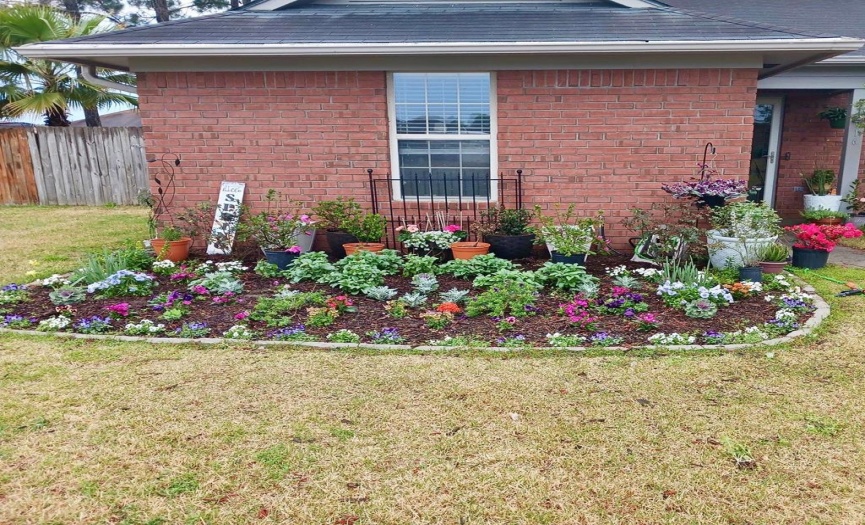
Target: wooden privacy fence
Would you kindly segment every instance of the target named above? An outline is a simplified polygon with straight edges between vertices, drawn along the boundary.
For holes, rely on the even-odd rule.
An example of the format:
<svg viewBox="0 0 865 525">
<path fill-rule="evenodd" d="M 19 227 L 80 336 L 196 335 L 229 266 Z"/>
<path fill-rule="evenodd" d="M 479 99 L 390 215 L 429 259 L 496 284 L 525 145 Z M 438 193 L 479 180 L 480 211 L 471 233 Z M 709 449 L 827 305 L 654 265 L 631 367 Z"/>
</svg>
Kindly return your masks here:
<svg viewBox="0 0 865 525">
<path fill-rule="evenodd" d="M 139 193 L 148 189 L 148 178 L 143 139 L 139 128 L 67 128 L 33 127 L 0 130 L 0 204 L 47 204 L 70 205 L 137 204 Z"/>
</svg>

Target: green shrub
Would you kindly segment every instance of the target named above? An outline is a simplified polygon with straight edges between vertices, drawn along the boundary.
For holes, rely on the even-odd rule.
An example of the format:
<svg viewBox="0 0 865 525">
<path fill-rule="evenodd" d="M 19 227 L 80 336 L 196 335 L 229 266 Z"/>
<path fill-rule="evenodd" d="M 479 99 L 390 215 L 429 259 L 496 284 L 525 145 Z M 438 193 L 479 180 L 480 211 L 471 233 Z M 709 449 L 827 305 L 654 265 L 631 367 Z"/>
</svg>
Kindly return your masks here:
<svg viewBox="0 0 865 525">
<path fill-rule="evenodd" d="M 576 291 L 582 287 L 587 283 L 592 283 L 597 282 L 597 279 L 587 273 L 583 267 L 575 264 L 570 264 L 546 262 L 543 266 L 535 271 L 535 275 L 540 282 L 549 287 L 557 288 L 566 291 Z"/>
<path fill-rule="evenodd" d="M 493 274 L 502 270 L 516 270 L 517 266 L 509 260 L 497 258 L 494 254 L 478 255 L 470 259 L 459 259 L 451 261 L 442 266 L 442 271 L 460 279 L 472 280 L 479 276 Z"/>
</svg>

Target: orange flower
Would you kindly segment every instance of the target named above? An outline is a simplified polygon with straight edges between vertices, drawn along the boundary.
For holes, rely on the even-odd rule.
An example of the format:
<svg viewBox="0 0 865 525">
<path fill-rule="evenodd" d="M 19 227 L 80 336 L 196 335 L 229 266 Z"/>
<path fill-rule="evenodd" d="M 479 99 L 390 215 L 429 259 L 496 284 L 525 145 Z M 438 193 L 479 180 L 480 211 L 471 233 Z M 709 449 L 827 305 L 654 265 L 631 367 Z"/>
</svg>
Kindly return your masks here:
<svg viewBox="0 0 865 525">
<path fill-rule="evenodd" d="M 439 312 L 456 314 L 462 312 L 462 310 L 456 303 L 450 302 L 444 302 L 437 306 L 436 309 Z"/>
</svg>

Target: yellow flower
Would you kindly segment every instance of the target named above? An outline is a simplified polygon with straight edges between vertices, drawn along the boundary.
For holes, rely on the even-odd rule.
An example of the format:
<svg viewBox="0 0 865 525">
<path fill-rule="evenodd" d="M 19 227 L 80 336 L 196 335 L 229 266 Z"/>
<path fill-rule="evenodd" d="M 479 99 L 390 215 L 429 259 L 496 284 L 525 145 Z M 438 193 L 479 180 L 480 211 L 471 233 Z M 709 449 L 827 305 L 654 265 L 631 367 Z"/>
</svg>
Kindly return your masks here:
<svg viewBox="0 0 865 525">
<path fill-rule="evenodd" d="M 29 271 L 24 274 L 27 276 L 34 276 L 38 273 L 36 271 L 32 270 Z"/>
</svg>

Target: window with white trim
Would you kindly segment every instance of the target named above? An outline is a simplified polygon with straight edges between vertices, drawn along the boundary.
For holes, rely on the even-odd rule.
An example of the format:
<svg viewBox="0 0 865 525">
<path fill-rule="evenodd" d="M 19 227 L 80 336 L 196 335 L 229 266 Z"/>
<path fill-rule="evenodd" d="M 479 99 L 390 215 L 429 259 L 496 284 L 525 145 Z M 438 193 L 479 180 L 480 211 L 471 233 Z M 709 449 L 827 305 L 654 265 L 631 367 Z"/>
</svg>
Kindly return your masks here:
<svg viewBox="0 0 865 525">
<path fill-rule="evenodd" d="M 395 195 L 404 198 L 490 198 L 492 192 L 490 175 L 493 170 L 494 146 L 491 140 L 494 130 L 491 107 L 491 73 L 393 73 L 391 79 L 392 86 L 391 107 L 391 127 L 395 180 Z"/>
</svg>

